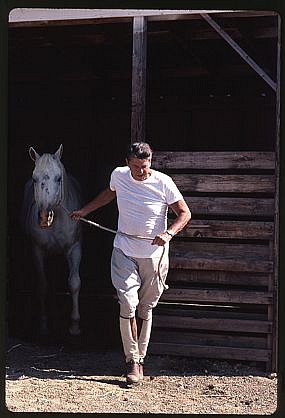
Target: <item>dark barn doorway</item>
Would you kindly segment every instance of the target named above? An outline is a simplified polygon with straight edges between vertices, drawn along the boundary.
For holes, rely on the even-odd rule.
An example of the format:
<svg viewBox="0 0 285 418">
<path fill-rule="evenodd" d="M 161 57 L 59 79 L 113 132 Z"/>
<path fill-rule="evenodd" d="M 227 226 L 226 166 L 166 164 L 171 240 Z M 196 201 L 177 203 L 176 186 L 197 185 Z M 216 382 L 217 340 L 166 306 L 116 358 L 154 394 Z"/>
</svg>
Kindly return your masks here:
<svg viewBox="0 0 285 418">
<path fill-rule="evenodd" d="M 35 333 L 36 318 L 31 319 L 35 302 L 34 288 L 35 280 L 30 246 L 20 227 L 20 207 L 25 183 L 32 175 L 33 163 L 28 156 L 28 150 L 31 145 L 41 154 L 45 152 L 54 153 L 62 142 L 64 149 L 62 159 L 67 171 L 78 179 L 82 187 L 83 200 L 87 202 L 102 189 L 108 186 L 109 175 L 114 167 L 124 163 L 125 150 L 130 140 L 131 65 L 132 33 L 131 23 L 109 24 L 11 28 L 9 32 L 9 282 L 9 322 L 11 331 L 25 335 Z M 80 299 L 83 331 L 97 340 L 99 334 L 104 341 L 111 327 L 101 320 L 106 309 L 110 318 L 110 310 L 117 308 L 115 300 L 106 301 L 106 296 L 113 292 L 110 279 L 109 262 L 113 239 L 113 235 L 83 224 L 84 244 L 81 267 L 82 287 Z M 59 257 L 50 260 L 49 273 L 56 296 L 52 314 L 55 334 L 64 333 L 68 318 L 69 302 L 66 265 Z M 96 212 L 96 221 L 116 230 L 116 203 Z"/>
</svg>

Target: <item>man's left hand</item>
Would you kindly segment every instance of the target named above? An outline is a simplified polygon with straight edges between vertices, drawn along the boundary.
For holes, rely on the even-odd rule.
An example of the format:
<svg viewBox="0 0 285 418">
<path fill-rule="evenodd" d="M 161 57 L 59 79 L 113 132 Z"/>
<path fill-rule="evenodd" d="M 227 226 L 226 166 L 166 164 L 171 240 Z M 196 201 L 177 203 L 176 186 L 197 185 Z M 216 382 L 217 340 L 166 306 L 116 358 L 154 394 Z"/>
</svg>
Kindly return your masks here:
<svg viewBox="0 0 285 418">
<path fill-rule="evenodd" d="M 164 232 L 162 233 L 157 235 L 154 239 L 151 244 L 153 245 L 157 245 L 162 246 L 164 245 L 171 240 L 172 236 L 167 233 L 168 232 Z"/>
</svg>

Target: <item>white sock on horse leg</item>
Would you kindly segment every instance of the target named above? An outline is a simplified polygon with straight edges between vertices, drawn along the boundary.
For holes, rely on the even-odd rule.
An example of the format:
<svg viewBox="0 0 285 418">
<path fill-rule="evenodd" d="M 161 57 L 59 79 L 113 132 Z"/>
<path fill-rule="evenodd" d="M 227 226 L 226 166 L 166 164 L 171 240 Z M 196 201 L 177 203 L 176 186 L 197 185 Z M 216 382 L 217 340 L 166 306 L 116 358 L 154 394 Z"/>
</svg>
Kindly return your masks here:
<svg viewBox="0 0 285 418">
<path fill-rule="evenodd" d="M 151 333 L 152 323 L 152 317 L 151 317 L 147 320 L 142 320 L 142 325 L 139 337 L 138 343 L 139 353 L 139 357 L 143 359 L 146 355 L 149 342 Z"/>
<path fill-rule="evenodd" d="M 134 339 L 131 328 L 130 318 L 124 318 L 120 317 L 120 329 L 123 346 L 124 352 L 126 358 L 126 362 L 132 359 L 137 362 L 139 361 L 139 357 L 138 342 Z"/>
</svg>

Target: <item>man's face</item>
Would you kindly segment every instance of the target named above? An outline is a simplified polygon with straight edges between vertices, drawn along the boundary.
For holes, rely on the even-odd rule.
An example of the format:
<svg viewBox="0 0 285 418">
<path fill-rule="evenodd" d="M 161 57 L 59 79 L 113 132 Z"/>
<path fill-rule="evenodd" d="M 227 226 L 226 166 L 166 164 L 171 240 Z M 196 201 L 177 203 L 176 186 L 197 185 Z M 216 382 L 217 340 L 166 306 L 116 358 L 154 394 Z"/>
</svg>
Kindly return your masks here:
<svg viewBox="0 0 285 418">
<path fill-rule="evenodd" d="M 134 179 L 138 181 L 142 181 L 147 179 L 150 175 L 151 171 L 150 169 L 151 165 L 151 158 L 145 159 L 140 159 L 133 157 L 126 161 L 131 171 L 131 174 Z"/>
</svg>

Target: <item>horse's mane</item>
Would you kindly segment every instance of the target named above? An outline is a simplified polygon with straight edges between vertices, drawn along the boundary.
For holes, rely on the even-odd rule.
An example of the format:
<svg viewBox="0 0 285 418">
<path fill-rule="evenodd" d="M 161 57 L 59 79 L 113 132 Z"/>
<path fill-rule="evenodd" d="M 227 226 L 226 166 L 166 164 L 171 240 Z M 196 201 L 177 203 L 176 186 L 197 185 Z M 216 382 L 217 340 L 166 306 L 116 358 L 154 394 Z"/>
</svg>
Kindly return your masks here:
<svg viewBox="0 0 285 418">
<path fill-rule="evenodd" d="M 79 183 L 75 177 L 69 174 L 66 174 L 67 181 L 68 185 L 67 190 L 67 195 L 70 200 L 73 201 L 77 200 L 78 207 L 71 209 L 78 209 L 82 206 L 83 202 L 82 191 L 81 187 Z"/>
<path fill-rule="evenodd" d="M 29 234 L 29 220 L 31 216 L 31 212 L 32 208 L 35 204 L 33 185 L 33 183 L 31 179 L 26 182 L 24 189 L 23 201 L 22 206 L 20 220 L 21 225 L 25 233 Z"/>
</svg>

